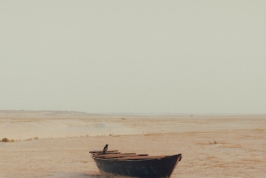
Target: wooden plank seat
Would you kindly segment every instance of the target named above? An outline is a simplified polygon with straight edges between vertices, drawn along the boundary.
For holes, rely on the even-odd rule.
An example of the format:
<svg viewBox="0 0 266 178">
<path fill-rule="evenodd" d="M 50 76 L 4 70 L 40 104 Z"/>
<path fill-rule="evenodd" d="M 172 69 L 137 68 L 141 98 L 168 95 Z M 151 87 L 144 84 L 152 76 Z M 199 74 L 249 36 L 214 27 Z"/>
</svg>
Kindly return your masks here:
<svg viewBox="0 0 266 178">
<path fill-rule="evenodd" d="M 126 157 L 137 156 L 136 153 L 132 153 L 134 154 L 111 154 L 103 155 L 105 154 L 101 155 L 93 155 L 93 157 L 98 158 L 111 158 Z"/>
<path fill-rule="evenodd" d="M 119 152 L 111 152 L 109 153 L 94 153 L 92 154 L 93 156 L 98 155 L 109 155 L 112 154 L 110 155 L 117 154 L 122 154 Z"/>
<path fill-rule="evenodd" d="M 139 156 L 141 157 L 148 156 L 148 154 L 143 154 L 129 153 L 121 153 L 119 154 L 105 154 L 97 155 L 93 155 L 93 157 L 98 158 L 113 158 L 128 157 L 134 157 Z"/>
<path fill-rule="evenodd" d="M 150 156 L 147 154 L 138 154 L 138 156 Z"/>
<path fill-rule="evenodd" d="M 131 160 L 146 159 L 160 159 L 165 157 L 167 156 L 134 156 L 136 157 L 133 156 L 131 157 L 125 157 L 119 158 L 115 158 L 115 160 Z"/>
<path fill-rule="evenodd" d="M 118 152 L 118 150 L 110 150 L 106 151 L 106 153 L 109 153 Z M 89 153 L 102 153 L 102 151 L 89 151 Z"/>
</svg>

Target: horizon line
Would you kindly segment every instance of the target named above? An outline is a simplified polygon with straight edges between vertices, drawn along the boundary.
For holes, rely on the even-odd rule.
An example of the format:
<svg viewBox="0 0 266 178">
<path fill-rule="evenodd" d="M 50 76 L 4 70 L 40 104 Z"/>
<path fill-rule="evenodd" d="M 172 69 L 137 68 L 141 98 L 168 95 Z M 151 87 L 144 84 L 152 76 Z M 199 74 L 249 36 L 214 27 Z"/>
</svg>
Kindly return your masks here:
<svg viewBox="0 0 266 178">
<path fill-rule="evenodd" d="M 65 110 L 12 110 L 0 109 L 0 112 L 61 112 L 70 113 L 74 114 L 74 113 L 78 114 L 78 113 L 82 114 L 91 115 L 101 115 L 108 116 L 106 115 L 119 116 L 123 115 L 136 116 L 187 116 L 191 117 L 202 116 L 266 116 L 266 113 L 258 113 L 254 114 L 250 113 L 246 114 L 248 113 L 169 113 L 164 112 L 158 113 L 152 113 L 134 112 L 100 112 L 102 113 L 96 112 L 87 112 L 83 111 Z"/>
</svg>

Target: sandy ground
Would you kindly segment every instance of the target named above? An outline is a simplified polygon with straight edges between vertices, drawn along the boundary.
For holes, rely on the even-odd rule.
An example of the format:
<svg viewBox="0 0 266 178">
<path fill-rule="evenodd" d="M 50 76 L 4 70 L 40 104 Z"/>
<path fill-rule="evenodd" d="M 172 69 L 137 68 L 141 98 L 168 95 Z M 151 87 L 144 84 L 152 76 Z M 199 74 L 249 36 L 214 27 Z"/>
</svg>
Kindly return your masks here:
<svg viewBox="0 0 266 178">
<path fill-rule="evenodd" d="M 265 118 L 261 117 L 156 117 L 107 117 L 85 116 L 73 118 L 69 117 L 64 118 L 51 116 L 43 118 L 25 117 L 14 116 L 10 117 L 3 115 L 0 118 L 0 138 L 6 137 L 17 141 L 10 143 L 0 142 L 0 178 L 19 178 L 23 177 L 27 178 L 36 177 L 59 178 L 101 178 L 98 170 L 89 153 L 90 150 L 101 149 L 107 142 L 109 145 L 109 149 L 117 149 L 123 152 L 147 153 L 151 155 L 174 154 L 179 153 L 183 153 L 183 158 L 174 171 L 171 178 L 218 178 L 227 177 L 236 178 L 249 177 L 266 178 L 265 163 L 266 150 L 265 131 Z M 33 138 L 38 136 L 38 140 Z"/>
</svg>

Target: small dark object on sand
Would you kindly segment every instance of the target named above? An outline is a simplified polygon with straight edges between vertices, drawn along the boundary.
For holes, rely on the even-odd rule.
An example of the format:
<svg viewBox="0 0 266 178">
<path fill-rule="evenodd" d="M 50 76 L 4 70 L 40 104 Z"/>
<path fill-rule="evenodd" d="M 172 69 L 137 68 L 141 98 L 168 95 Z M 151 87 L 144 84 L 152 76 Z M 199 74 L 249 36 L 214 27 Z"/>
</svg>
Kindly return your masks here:
<svg viewBox="0 0 266 178">
<path fill-rule="evenodd" d="M 103 149 L 102 153 L 105 154 L 108 149 L 108 145 L 107 143 Z"/>
</svg>

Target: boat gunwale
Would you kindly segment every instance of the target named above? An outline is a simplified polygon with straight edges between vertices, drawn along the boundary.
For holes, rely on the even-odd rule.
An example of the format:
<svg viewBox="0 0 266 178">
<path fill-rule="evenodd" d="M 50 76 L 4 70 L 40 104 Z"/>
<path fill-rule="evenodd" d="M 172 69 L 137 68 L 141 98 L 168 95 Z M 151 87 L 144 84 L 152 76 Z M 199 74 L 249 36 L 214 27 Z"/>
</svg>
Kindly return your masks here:
<svg viewBox="0 0 266 178">
<path fill-rule="evenodd" d="M 138 161 L 145 161 L 152 160 L 156 160 L 160 159 L 159 160 L 168 158 L 170 157 L 179 156 L 179 158 L 178 162 L 180 162 L 182 159 L 182 154 L 180 153 L 178 154 L 170 155 L 166 155 L 163 157 L 154 158 L 155 157 L 157 156 L 149 156 L 152 158 L 141 158 L 143 156 L 139 156 L 140 158 L 141 159 L 129 159 L 131 158 L 126 159 L 122 159 L 120 160 L 116 158 L 106 158 L 94 157 L 92 156 L 93 159 L 108 161 L 135 161 L 133 162 Z"/>
</svg>

